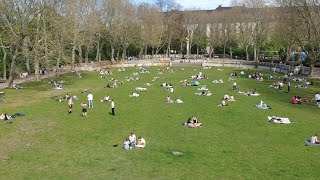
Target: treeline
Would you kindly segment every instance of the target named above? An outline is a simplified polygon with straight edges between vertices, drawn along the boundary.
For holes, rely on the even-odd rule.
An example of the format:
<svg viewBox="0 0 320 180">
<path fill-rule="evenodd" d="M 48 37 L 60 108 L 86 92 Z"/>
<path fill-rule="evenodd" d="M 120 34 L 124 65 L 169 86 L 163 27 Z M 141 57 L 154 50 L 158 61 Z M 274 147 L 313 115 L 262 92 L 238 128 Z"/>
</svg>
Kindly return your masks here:
<svg viewBox="0 0 320 180">
<path fill-rule="evenodd" d="M 191 53 L 200 54 L 207 54 L 210 58 L 217 52 L 231 56 L 242 54 L 247 60 L 252 59 L 258 62 L 261 51 L 283 52 L 287 61 L 291 52 L 296 50 L 308 52 L 311 72 L 319 55 L 320 42 L 319 7 L 318 1 L 300 0 L 278 0 L 271 7 L 270 2 L 263 0 L 234 0 L 231 8 L 218 7 L 215 11 L 202 11 L 198 10 L 180 11 L 182 7 L 173 0 L 156 0 L 152 3 L 135 4 L 128 0 L 0 0 L 0 50 L 1 77 L 8 80 L 11 87 L 16 73 L 21 69 L 30 73 L 34 73 L 36 80 L 40 80 L 39 70 L 42 68 L 51 69 L 62 64 L 70 64 L 72 68 L 78 63 L 87 63 L 93 61 L 125 59 L 130 56 L 142 58 L 146 55 L 153 57 L 160 53 L 170 58 L 171 54 L 184 54 L 188 57 Z"/>
</svg>

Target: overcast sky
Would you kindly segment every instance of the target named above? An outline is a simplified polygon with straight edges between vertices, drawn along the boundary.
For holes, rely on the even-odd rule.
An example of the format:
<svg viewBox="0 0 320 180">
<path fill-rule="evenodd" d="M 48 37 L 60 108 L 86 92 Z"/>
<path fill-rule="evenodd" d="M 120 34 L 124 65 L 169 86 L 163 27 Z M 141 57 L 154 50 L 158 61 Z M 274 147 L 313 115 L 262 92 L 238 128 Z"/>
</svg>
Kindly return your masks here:
<svg viewBox="0 0 320 180">
<path fill-rule="evenodd" d="M 230 4 L 230 0 L 176 0 L 176 2 L 180 4 L 184 9 L 202 9 L 209 10 L 217 8 L 220 5 L 225 6 L 229 6 Z M 155 1 L 152 0 L 133 0 L 137 3 L 142 2 L 147 2 L 151 3 Z"/>
</svg>

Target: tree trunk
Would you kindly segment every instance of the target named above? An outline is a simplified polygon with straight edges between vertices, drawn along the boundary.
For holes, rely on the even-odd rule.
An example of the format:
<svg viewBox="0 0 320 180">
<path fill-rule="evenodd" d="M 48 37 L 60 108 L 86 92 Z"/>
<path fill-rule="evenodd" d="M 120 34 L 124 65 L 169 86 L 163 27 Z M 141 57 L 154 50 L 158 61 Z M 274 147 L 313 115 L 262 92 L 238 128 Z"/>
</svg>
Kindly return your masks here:
<svg viewBox="0 0 320 180">
<path fill-rule="evenodd" d="M 101 33 L 98 33 L 98 38 L 97 47 L 96 60 L 96 61 L 100 62 L 99 58 L 100 56 L 100 47 Z"/>
<path fill-rule="evenodd" d="M 152 56 L 151 56 L 153 60 L 154 56 L 154 47 L 152 47 Z"/>
<path fill-rule="evenodd" d="M 139 55 L 139 59 L 142 59 L 143 55 L 144 48 L 140 48 Z"/>
<path fill-rule="evenodd" d="M 18 56 L 19 52 L 19 47 L 16 47 L 15 50 L 14 54 L 12 58 L 10 70 L 8 87 L 11 88 L 13 87 L 13 83 L 15 74 L 16 60 Z"/>
<path fill-rule="evenodd" d="M 61 53 L 62 55 L 61 50 L 60 51 L 59 49 L 58 54 L 56 65 L 56 70 L 55 74 L 56 72 L 55 76 L 59 76 L 58 75 L 60 72 L 59 68 L 61 59 Z"/>
<path fill-rule="evenodd" d="M 112 46 L 111 48 L 111 61 L 115 60 L 114 59 L 115 50 Z"/>
<path fill-rule="evenodd" d="M 85 63 L 88 64 L 88 58 L 89 50 L 90 49 L 86 48 L 85 55 Z"/>
<path fill-rule="evenodd" d="M 171 40 L 169 40 L 166 54 L 167 58 L 170 58 L 170 54 L 171 44 Z"/>
<path fill-rule="evenodd" d="M 2 48 L 3 52 L 3 75 L 2 79 L 5 80 L 7 79 L 6 70 L 7 72 L 6 68 L 6 64 L 7 54 L 6 49 L 1 39 L 0 42 L 2 44 L 0 44 Z"/>
<path fill-rule="evenodd" d="M 197 44 L 197 59 L 199 56 L 199 44 Z"/>
<path fill-rule="evenodd" d="M 120 52 L 118 48 L 117 53 L 116 57 L 117 55 L 117 60 L 119 60 L 120 56 Z"/>
<path fill-rule="evenodd" d="M 232 47 L 230 47 L 230 58 L 232 61 L 233 54 Z"/>
<path fill-rule="evenodd" d="M 26 60 L 26 64 L 27 72 L 30 73 L 31 73 L 30 62 L 29 58 L 27 56 Z"/>
<path fill-rule="evenodd" d="M 100 41 L 99 39 L 97 46 L 96 50 L 97 48 L 96 56 L 95 60 L 98 62 L 101 62 L 99 61 L 100 51 Z"/>
<path fill-rule="evenodd" d="M 223 48 L 223 59 L 225 59 L 226 55 L 226 47 L 224 43 Z"/>
<path fill-rule="evenodd" d="M 258 68 L 258 59 L 257 52 L 257 48 L 258 47 L 254 46 L 254 58 L 255 66 L 253 67 Z"/>
<path fill-rule="evenodd" d="M 290 58 L 290 46 L 287 46 L 286 51 L 286 62 L 289 62 Z"/>
<path fill-rule="evenodd" d="M 45 16 L 44 14 L 43 23 L 43 27 L 44 37 L 45 53 L 45 67 L 48 72 L 49 68 L 49 62 L 48 53 L 49 55 L 48 50 L 47 35 L 46 27 Z"/>
<path fill-rule="evenodd" d="M 79 50 L 79 63 L 83 63 L 83 54 L 81 45 L 79 45 L 78 50 L 79 48 L 78 52 Z"/>
<path fill-rule="evenodd" d="M 248 49 L 248 45 L 245 46 L 246 56 L 246 61 L 249 61 L 249 54 Z"/>
<path fill-rule="evenodd" d="M 29 60 L 30 56 L 29 53 L 28 42 L 29 40 L 27 36 L 26 36 L 23 41 L 22 50 L 23 54 L 26 59 L 26 64 L 27 72 L 30 73 L 31 73 L 30 62 L 30 58 Z"/>
<path fill-rule="evenodd" d="M 126 58 L 126 48 L 123 48 L 122 56 L 122 60 L 125 60 Z"/>
<path fill-rule="evenodd" d="M 40 71 L 39 64 L 39 56 L 37 51 L 38 51 L 37 49 L 35 54 L 34 61 L 34 65 L 35 77 L 35 81 L 40 81 L 41 80 L 40 78 L 39 69 Z"/>
<path fill-rule="evenodd" d="M 76 47 L 77 46 L 73 45 L 72 50 L 72 57 L 71 70 L 74 70 L 75 68 L 74 63 L 75 65 L 75 53 Z"/>
</svg>

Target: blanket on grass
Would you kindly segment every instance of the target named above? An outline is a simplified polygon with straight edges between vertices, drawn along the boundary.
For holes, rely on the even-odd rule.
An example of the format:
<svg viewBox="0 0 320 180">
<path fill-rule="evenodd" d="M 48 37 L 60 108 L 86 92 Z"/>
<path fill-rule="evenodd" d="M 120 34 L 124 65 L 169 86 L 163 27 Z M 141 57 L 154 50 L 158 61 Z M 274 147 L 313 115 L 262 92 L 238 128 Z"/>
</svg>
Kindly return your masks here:
<svg viewBox="0 0 320 180">
<path fill-rule="evenodd" d="M 269 122 L 281 124 L 291 124 L 292 123 L 289 119 L 289 118 L 278 117 L 274 116 L 268 116 L 268 118 Z"/>
</svg>

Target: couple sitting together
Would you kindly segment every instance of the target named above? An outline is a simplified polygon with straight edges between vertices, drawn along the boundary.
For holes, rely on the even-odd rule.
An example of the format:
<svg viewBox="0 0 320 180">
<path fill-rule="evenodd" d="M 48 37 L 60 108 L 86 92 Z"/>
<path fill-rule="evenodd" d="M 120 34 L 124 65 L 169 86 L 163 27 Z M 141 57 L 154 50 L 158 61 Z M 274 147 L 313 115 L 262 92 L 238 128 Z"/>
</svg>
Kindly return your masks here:
<svg viewBox="0 0 320 180">
<path fill-rule="evenodd" d="M 308 102 L 310 101 L 306 98 L 303 98 L 299 96 L 295 95 L 297 96 L 293 96 L 291 100 L 291 103 L 294 104 L 300 104 L 304 102 Z"/>
<path fill-rule="evenodd" d="M 125 141 L 124 142 L 123 147 L 125 150 L 129 150 L 133 148 L 133 147 L 140 148 L 144 148 L 146 144 L 146 142 L 144 138 L 140 137 L 138 137 L 138 141 L 136 140 L 136 136 L 132 131 L 128 138 L 127 137 Z"/>
<path fill-rule="evenodd" d="M 183 123 L 183 125 L 190 127 L 201 127 L 204 125 L 202 123 L 198 122 L 197 117 L 196 119 L 193 115 L 192 117 L 189 117 L 186 123 Z"/>
</svg>

